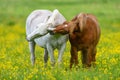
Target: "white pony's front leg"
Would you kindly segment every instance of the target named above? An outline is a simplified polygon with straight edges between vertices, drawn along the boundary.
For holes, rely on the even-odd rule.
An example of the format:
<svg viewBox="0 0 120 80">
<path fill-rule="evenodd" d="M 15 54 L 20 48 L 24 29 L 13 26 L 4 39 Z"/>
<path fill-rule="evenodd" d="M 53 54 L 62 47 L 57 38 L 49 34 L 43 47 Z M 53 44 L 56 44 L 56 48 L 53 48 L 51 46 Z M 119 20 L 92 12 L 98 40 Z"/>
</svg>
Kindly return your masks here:
<svg viewBox="0 0 120 80">
<path fill-rule="evenodd" d="M 62 61 L 62 57 L 66 46 L 66 43 L 65 43 L 61 45 L 59 49 L 58 61 L 58 65 L 60 65 Z"/>
<path fill-rule="evenodd" d="M 47 44 L 47 49 L 50 57 L 51 65 L 54 66 L 55 65 L 54 52 L 54 51 L 51 45 L 49 44 Z"/>
<path fill-rule="evenodd" d="M 44 50 L 44 67 L 48 66 L 47 65 L 48 57 L 48 52 L 46 48 Z"/>
</svg>

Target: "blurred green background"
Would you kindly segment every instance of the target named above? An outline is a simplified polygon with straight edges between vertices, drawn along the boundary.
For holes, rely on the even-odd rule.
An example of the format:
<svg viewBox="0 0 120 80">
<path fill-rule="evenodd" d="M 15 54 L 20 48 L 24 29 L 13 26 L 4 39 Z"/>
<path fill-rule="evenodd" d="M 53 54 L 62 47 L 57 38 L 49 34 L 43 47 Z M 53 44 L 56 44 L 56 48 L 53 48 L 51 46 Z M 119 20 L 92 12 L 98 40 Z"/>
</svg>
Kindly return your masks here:
<svg viewBox="0 0 120 80">
<path fill-rule="evenodd" d="M 73 17 L 74 16 L 81 12 L 90 13 L 96 15 L 100 22 L 102 28 L 103 27 L 114 27 L 109 24 L 115 24 L 115 25 L 119 24 L 120 20 L 120 1 L 118 0 L 111 0 L 113 1 L 107 0 L 50 0 L 52 1 L 46 0 L 0 0 L 0 25 L 8 26 L 12 26 L 16 24 L 22 24 L 20 25 L 25 26 L 25 22 L 27 17 L 33 10 L 40 9 L 48 9 L 52 11 L 55 9 L 58 9 L 65 17 L 68 20 L 72 19 Z"/>
</svg>

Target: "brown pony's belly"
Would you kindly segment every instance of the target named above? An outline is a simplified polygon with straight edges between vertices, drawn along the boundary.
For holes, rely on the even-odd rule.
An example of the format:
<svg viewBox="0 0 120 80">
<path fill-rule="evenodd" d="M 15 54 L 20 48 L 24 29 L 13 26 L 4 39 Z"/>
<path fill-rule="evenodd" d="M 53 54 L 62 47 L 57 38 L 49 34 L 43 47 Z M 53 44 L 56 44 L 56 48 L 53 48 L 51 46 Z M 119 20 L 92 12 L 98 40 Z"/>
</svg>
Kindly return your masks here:
<svg viewBox="0 0 120 80">
<path fill-rule="evenodd" d="M 89 48 L 92 44 L 92 42 L 91 41 L 87 41 L 77 40 L 71 40 L 70 38 L 70 42 L 71 46 L 72 46 L 76 47 L 79 52 L 80 50 Z"/>
<path fill-rule="evenodd" d="M 78 51 L 82 50 L 83 49 L 87 49 L 89 46 L 90 45 L 82 44 L 78 44 L 76 47 Z"/>
</svg>

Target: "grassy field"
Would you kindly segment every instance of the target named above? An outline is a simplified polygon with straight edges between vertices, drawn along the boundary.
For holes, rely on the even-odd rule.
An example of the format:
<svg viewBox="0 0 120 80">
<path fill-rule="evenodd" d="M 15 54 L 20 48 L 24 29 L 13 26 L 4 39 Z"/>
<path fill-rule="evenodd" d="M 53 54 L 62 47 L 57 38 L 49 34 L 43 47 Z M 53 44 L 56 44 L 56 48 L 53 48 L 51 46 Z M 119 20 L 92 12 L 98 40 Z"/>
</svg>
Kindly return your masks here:
<svg viewBox="0 0 120 80">
<path fill-rule="evenodd" d="M 0 0 L 0 80 L 120 80 L 120 1 L 118 0 L 79 0 L 50 0 Z M 36 49 L 36 63 L 34 67 L 31 64 L 30 59 L 30 55 L 28 47 L 28 43 L 25 39 L 26 34 L 25 33 L 25 22 L 28 15 L 35 9 L 47 9 L 51 10 L 58 9 L 66 18 L 68 20 L 72 19 L 74 16 L 81 12 L 91 13 L 97 16 L 97 17 L 99 21 L 102 33 L 101 34 L 101 38 L 99 43 L 97 47 L 98 52 L 97 53 L 96 60 L 97 58 L 96 65 L 97 63 L 96 68 L 86 69 L 82 68 L 82 66 L 80 58 L 79 57 L 79 62 L 80 68 L 77 70 L 73 69 L 69 71 L 69 64 L 70 54 L 69 52 L 70 46 L 68 41 L 67 45 L 64 55 L 63 56 L 63 62 L 60 68 L 56 65 L 53 69 L 50 65 L 50 60 L 48 63 L 48 67 L 44 69 L 43 58 L 43 49 L 37 46 Z M 55 56 L 57 61 L 57 51 L 55 51 Z"/>
</svg>

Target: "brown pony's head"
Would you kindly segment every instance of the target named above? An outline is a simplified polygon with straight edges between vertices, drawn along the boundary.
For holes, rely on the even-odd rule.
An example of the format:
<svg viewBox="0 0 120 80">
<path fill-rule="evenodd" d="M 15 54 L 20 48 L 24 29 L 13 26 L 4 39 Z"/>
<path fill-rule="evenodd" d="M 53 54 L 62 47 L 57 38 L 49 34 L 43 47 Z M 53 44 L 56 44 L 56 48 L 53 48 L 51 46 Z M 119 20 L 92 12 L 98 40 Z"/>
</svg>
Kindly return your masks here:
<svg viewBox="0 0 120 80">
<path fill-rule="evenodd" d="M 72 34 L 74 32 L 82 32 L 84 27 L 86 23 L 86 14 L 82 13 L 80 14 L 75 17 L 70 21 L 69 22 L 65 22 L 62 24 L 55 27 L 57 28 L 48 28 L 48 31 L 52 34 L 58 33 L 63 34 L 68 34 L 66 33 Z"/>
<path fill-rule="evenodd" d="M 63 24 L 59 25 L 54 28 L 48 28 L 48 32 L 51 34 L 57 34 L 55 33 L 65 34 L 69 33 L 69 25 L 68 27 L 69 22 L 65 21 Z"/>
</svg>

